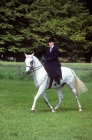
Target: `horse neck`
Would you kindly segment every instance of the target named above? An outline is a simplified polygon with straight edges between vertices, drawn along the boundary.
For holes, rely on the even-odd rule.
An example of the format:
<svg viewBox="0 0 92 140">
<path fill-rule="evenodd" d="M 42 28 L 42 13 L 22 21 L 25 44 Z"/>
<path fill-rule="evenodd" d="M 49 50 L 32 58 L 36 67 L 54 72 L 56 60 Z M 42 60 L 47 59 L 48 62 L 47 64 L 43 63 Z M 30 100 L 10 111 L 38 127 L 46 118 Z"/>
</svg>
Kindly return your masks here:
<svg viewBox="0 0 92 140">
<path fill-rule="evenodd" d="M 34 56 L 33 55 L 34 64 L 34 68 L 40 66 L 41 64 L 41 62 Z"/>
</svg>

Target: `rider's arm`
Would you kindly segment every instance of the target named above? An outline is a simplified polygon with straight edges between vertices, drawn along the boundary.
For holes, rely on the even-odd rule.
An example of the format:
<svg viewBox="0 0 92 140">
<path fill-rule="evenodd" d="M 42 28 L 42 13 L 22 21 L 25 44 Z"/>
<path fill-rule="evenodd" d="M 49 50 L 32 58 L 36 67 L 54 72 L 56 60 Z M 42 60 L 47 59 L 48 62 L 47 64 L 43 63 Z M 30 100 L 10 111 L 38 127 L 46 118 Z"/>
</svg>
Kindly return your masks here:
<svg viewBox="0 0 92 140">
<path fill-rule="evenodd" d="M 58 48 L 56 47 L 54 55 L 50 58 L 53 62 L 53 60 L 58 60 L 58 54 L 59 56 Z"/>
</svg>

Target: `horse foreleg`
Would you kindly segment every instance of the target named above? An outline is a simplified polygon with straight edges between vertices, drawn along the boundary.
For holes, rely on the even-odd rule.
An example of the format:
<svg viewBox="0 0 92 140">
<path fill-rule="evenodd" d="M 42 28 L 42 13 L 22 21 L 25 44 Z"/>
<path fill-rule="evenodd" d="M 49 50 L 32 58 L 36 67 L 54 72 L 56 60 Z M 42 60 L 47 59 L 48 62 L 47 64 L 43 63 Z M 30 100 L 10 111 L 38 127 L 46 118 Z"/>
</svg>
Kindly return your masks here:
<svg viewBox="0 0 92 140">
<path fill-rule="evenodd" d="M 63 97 L 62 90 L 61 92 L 61 87 L 60 87 L 56 89 L 59 99 L 59 100 L 55 108 L 56 111 L 59 107 L 62 101 Z"/>
<path fill-rule="evenodd" d="M 40 95 L 44 92 L 45 88 L 44 84 L 43 86 L 42 84 L 39 88 L 39 89 L 35 97 L 34 96 L 34 100 L 31 110 L 31 112 L 34 112 L 35 108 L 36 102 Z"/>
<path fill-rule="evenodd" d="M 52 111 L 53 112 L 55 112 L 53 108 L 49 102 L 48 100 L 45 92 L 43 92 L 42 95 L 46 104 L 47 104 Z"/>
</svg>

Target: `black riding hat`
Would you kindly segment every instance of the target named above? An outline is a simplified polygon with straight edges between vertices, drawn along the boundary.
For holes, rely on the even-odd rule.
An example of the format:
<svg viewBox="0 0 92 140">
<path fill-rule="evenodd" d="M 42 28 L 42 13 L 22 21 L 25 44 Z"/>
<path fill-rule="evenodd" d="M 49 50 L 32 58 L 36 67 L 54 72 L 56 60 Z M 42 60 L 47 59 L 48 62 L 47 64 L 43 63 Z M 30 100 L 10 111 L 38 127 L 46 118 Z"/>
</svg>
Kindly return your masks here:
<svg viewBox="0 0 92 140">
<path fill-rule="evenodd" d="M 49 42 L 55 42 L 54 38 L 52 37 L 50 37 L 48 41 Z"/>
</svg>

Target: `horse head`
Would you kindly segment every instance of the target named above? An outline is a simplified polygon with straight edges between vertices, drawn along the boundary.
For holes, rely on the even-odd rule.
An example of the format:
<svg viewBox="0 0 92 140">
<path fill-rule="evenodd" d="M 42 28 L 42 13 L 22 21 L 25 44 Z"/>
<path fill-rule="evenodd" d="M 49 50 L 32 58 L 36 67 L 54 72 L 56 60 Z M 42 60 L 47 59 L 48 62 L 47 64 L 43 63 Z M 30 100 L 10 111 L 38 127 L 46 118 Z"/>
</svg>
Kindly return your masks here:
<svg viewBox="0 0 92 140">
<path fill-rule="evenodd" d="M 31 55 L 29 55 L 25 54 L 26 60 L 25 58 L 26 68 L 26 73 L 29 74 L 30 74 L 30 71 L 31 73 L 34 67 L 33 64 L 34 66 L 33 61 L 33 59 L 34 53 Z"/>
</svg>

